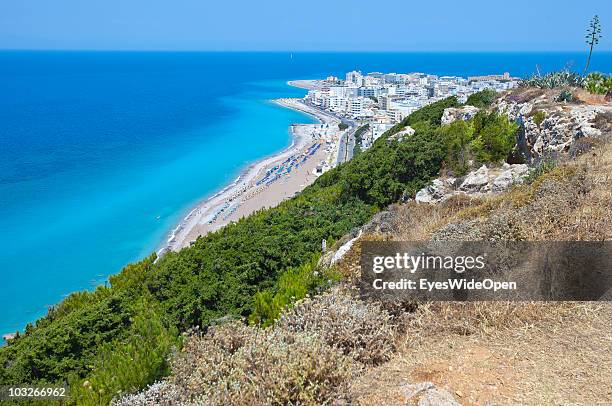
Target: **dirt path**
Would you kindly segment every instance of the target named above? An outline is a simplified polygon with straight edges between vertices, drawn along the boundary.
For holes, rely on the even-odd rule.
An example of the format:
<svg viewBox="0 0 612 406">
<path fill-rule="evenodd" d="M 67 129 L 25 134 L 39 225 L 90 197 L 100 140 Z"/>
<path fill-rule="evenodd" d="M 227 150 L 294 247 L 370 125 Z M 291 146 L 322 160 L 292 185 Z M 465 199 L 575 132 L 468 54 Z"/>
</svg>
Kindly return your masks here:
<svg viewBox="0 0 612 406">
<path fill-rule="evenodd" d="M 556 321 L 548 321 L 530 326 L 484 336 L 479 334 L 468 336 L 450 335 L 433 340 L 425 340 L 421 344 L 412 346 L 408 338 L 405 347 L 390 362 L 370 371 L 353 384 L 352 391 L 359 404 L 368 405 L 386 405 L 409 404 L 404 395 L 403 386 L 409 383 L 429 381 L 448 391 L 463 405 L 612 405 L 612 303 L 577 307 L 578 313 Z"/>
</svg>

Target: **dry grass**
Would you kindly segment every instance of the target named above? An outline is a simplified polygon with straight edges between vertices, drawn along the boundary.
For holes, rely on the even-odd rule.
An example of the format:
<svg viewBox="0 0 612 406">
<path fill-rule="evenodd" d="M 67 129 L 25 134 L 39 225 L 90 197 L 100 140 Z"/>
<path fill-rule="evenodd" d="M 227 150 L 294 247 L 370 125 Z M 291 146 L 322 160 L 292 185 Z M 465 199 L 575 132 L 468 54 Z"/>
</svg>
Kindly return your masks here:
<svg viewBox="0 0 612 406">
<path fill-rule="evenodd" d="M 402 317 L 397 353 L 390 362 L 370 370 L 352 383 L 351 395 L 355 403 L 365 405 L 406 404 L 401 389 L 406 382 L 431 381 L 448 389 L 463 404 L 525 404 L 532 405 L 559 404 L 570 401 L 591 404 L 612 402 L 612 395 L 606 388 L 612 381 L 612 364 L 608 322 L 612 321 L 612 305 L 578 302 L 436 302 L 420 304 L 417 310 Z M 606 145 L 574 161 L 568 162 L 537 178 L 532 184 L 518 186 L 504 194 L 476 199 L 461 196 L 435 206 L 410 203 L 397 208 L 393 234 L 375 238 L 410 241 L 436 239 L 499 239 L 537 241 L 590 240 L 610 240 L 612 236 L 612 181 L 612 147 Z M 360 273 L 357 261 L 347 262 L 344 272 L 356 276 Z M 563 356 L 557 357 L 559 347 L 564 349 Z"/>
<path fill-rule="evenodd" d="M 572 94 L 579 100 L 585 103 L 592 105 L 604 105 L 608 102 L 605 101 L 605 95 L 595 94 L 591 93 L 585 89 L 577 88 L 572 90 Z"/>
<path fill-rule="evenodd" d="M 478 199 L 463 198 L 453 199 L 436 206 L 412 204 L 405 205 L 398 209 L 396 232 L 390 239 L 409 241 L 435 239 L 443 237 L 447 239 L 490 239 L 492 233 L 499 233 L 500 222 L 507 223 L 508 235 L 496 236 L 501 239 L 534 241 L 595 240 L 608 240 L 612 238 L 612 228 L 610 222 L 612 218 L 612 147 L 608 144 L 587 155 L 559 167 L 539 177 L 530 185 L 519 185 L 507 193 Z M 462 229 L 462 234 L 453 235 L 449 230 Z"/>
<path fill-rule="evenodd" d="M 463 405 L 549 405 L 572 404 L 589 405 L 608 404 L 612 403 L 612 394 L 609 389 L 612 376 L 612 355 L 609 335 L 605 334 L 612 320 L 612 308 L 611 304 L 575 303 L 562 306 L 561 311 L 553 306 L 542 310 L 542 317 L 531 319 L 532 311 L 523 316 L 513 311 L 504 313 L 522 318 L 525 322 L 487 334 L 436 334 L 412 340 L 408 338 L 406 344 L 390 362 L 380 367 L 371 369 L 354 381 L 350 389 L 355 405 L 392 405 L 407 404 L 402 389 L 406 383 L 430 381 L 450 392 Z M 431 317 L 425 312 L 421 321 L 424 327 L 440 314 L 446 314 L 444 309 L 432 309 Z"/>
</svg>

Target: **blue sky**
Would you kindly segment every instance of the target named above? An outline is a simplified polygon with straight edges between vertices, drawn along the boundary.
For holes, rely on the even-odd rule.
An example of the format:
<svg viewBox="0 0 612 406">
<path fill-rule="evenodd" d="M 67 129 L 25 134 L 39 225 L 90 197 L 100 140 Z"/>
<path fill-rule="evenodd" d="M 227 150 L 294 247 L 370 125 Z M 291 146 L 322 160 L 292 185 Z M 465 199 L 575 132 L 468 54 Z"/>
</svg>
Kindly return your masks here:
<svg viewBox="0 0 612 406">
<path fill-rule="evenodd" d="M 502 1 L 468 0 L 443 1 L 385 0 L 224 0 L 220 1 L 200 0 L 0 0 L 0 49 L 92 49 L 115 50 L 267 50 L 386 51 L 548 51 L 585 50 L 584 35 L 589 19 L 597 12 L 602 21 L 604 35 L 598 50 L 612 51 L 612 0 L 575 1 L 525 0 Z"/>
</svg>

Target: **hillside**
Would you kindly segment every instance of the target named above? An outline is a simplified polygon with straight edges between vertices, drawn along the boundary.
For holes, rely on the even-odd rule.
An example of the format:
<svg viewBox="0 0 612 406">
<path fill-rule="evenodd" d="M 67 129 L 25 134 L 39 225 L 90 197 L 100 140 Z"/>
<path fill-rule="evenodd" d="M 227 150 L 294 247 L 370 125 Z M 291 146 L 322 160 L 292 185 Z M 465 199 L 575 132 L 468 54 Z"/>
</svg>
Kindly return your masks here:
<svg viewBox="0 0 612 406">
<path fill-rule="evenodd" d="M 528 326 L 566 326 L 580 311 L 589 317 L 575 321 L 594 324 L 593 345 L 601 344 L 601 317 L 609 317 L 608 307 L 590 304 L 426 303 L 388 308 L 378 303 L 365 303 L 355 294 L 354 283 L 359 277 L 359 244 L 344 245 L 358 235 L 363 239 L 486 239 L 553 240 L 610 239 L 610 186 L 608 176 L 612 158 L 610 146 L 612 107 L 600 97 L 572 88 L 573 101 L 558 101 L 559 90 L 523 88 L 498 98 L 487 92 L 472 96 L 466 104 L 481 110 L 464 107 L 452 97 L 416 111 L 349 162 L 326 173 L 297 196 L 197 240 L 193 246 L 155 260 L 154 256 L 129 266 L 96 291 L 73 294 L 0 351 L 0 383 L 69 382 L 75 402 L 85 404 L 105 403 L 166 377 L 143 392 L 117 401 L 121 404 L 170 404 L 193 402 L 197 404 L 318 404 L 342 399 L 351 403 L 368 402 L 367 391 L 381 378 L 391 386 L 431 381 L 441 389 L 424 389 L 425 395 L 448 397 L 448 390 L 468 395 L 471 381 L 456 385 L 446 374 L 429 375 L 414 368 L 429 371 L 431 360 L 418 351 L 450 347 L 463 339 L 476 340 L 488 349 L 511 340 Z M 458 351 L 438 352 L 450 368 L 457 363 Z M 321 240 L 337 241 L 332 251 L 319 260 Z M 413 198 L 431 192 L 438 204 L 420 204 Z M 347 253 L 330 268 L 335 251 L 344 246 Z M 381 393 L 370 390 L 374 405 Z M 519 165 L 530 165 L 529 171 L 516 171 Z M 604 388 L 611 375 L 600 375 Z M 463 403 L 484 404 L 478 398 Z M 596 354 L 606 363 L 608 354 Z"/>
<path fill-rule="evenodd" d="M 608 336 L 612 313 L 610 303 L 553 302 L 425 303 L 410 309 L 386 309 L 360 300 L 348 282 L 328 293 L 301 301 L 271 328 L 263 331 L 240 324 L 225 324 L 203 335 L 194 334 L 176 361 L 172 378 L 138 395 L 126 398 L 120 405 L 160 404 L 197 399 L 194 404 L 267 403 L 298 402 L 316 404 L 343 399 L 350 404 L 379 405 L 411 404 L 425 398 L 437 404 L 457 404 L 441 402 L 449 396 L 464 405 L 507 404 L 527 404 L 532 405 L 570 403 L 595 404 L 611 400 L 609 389 L 612 367 Z M 363 234 L 362 238 L 388 239 L 489 238 L 541 240 L 570 239 L 611 239 L 611 194 L 612 145 L 606 144 L 591 153 L 534 178 L 531 183 L 497 195 L 474 198 L 456 197 L 435 206 L 410 203 L 393 206 L 383 219 L 364 228 L 377 232 Z M 338 265 L 338 271 L 353 280 L 359 277 L 359 247 L 355 244 Z M 438 388 L 418 392 L 419 387 Z"/>
<path fill-rule="evenodd" d="M 612 380 L 608 330 L 612 309 L 607 303 L 553 302 L 453 302 L 386 305 L 361 300 L 355 288 L 360 277 L 358 240 L 513 240 L 536 241 L 577 240 L 610 240 L 612 211 L 610 170 L 612 166 L 610 105 L 605 105 L 603 98 L 570 104 L 553 101 L 560 91 L 520 89 L 489 103 L 488 110 L 498 114 L 474 120 L 489 120 L 499 129 L 509 125 L 499 118 L 523 110 L 523 122 L 515 131 L 527 141 L 521 154 L 529 153 L 528 172 L 511 172 L 519 164 L 488 164 L 486 180 L 478 183 L 471 181 L 482 168 L 476 159 L 465 168 L 452 169 L 447 166 L 433 185 L 448 185 L 446 191 L 434 186 L 438 199 L 430 204 L 419 203 L 404 192 L 404 201 L 376 214 L 369 222 L 341 238 L 333 250 L 320 260 L 315 272 L 324 272 L 330 266 L 343 277 L 330 291 L 303 299 L 286 311 L 267 329 L 236 323 L 222 323 L 203 333 L 195 332 L 187 339 L 183 352 L 174 359 L 172 376 L 142 392 L 117 401 L 119 405 L 172 404 L 361 404 L 368 405 L 391 404 L 448 405 L 596 403 L 612 400 L 608 388 Z M 376 146 L 382 149 L 411 139 L 403 127 L 409 124 L 417 131 L 423 131 L 413 115 Z M 436 133 L 444 134 L 456 119 L 471 123 L 476 114 L 472 109 L 453 107 L 438 117 L 447 124 Z M 538 111 L 545 110 L 550 124 L 532 126 Z M 508 171 L 521 176 L 502 183 L 496 181 Z M 511 144 L 508 157 L 516 160 L 518 148 Z M 448 165 L 454 155 L 447 150 L 444 162 Z M 481 129 L 470 135 L 474 139 L 486 132 Z M 466 155 L 475 157 L 479 151 L 471 151 Z M 475 114 L 462 115 L 466 109 Z M 277 297 L 284 287 L 276 288 Z M 421 190 L 431 192 L 431 185 Z"/>
<path fill-rule="evenodd" d="M 326 173 L 297 196 L 271 209 L 261 211 L 197 240 L 191 247 L 163 256 L 157 263 L 154 256 L 128 266 L 95 291 L 75 293 L 50 310 L 47 316 L 26 327 L 25 332 L 0 349 L 0 383 L 69 382 L 79 402 L 107 402 L 118 392 L 136 390 L 169 373 L 168 357 L 182 344 L 180 333 L 194 327 L 205 328 L 217 319 L 228 316 L 238 318 L 251 316 L 256 309 L 269 308 L 264 292 L 280 283 L 292 283 L 292 275 L 296 275 L 298 287 L 305 285 L 298 275 L 304 275 L 319 253 L 322 240 L 334 241 L 365 222 L 379 209 L 395 201 L 406 191 L 414 191 L 436 176 L 443 156 L 438 144 L 429 135 L 438 124 L 444 108 L 459 105 L 453 97 L 431 105 L 416 114 L 424 130 L 406 143 L 390 145 L 382 142 L 351 162 Z M 312 288 L 326 281 L 326 275 L 308 281 Z M 269 317 L 260 312 L 259 319 Z"/>
</svg>

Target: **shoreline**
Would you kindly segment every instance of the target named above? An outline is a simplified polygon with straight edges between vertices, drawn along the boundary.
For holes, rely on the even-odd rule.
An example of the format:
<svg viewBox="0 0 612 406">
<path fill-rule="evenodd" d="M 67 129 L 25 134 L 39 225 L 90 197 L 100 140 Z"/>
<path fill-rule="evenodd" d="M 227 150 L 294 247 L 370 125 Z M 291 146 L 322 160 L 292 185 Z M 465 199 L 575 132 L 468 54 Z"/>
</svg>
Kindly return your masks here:
<svg viewBox="0 0 612 406">
<path fill-rule="evenodd" d="M 327 165 L 332 165 L 333 148 L 336 143 L 333 136 L 339 133 L 337 126 L 338 119 L 324 112 L 302 103 L 300 99 L 283 98 L 270 101 L 280 106 L 296 110 L 314 117 L 320 123 L 316 124 L 292 124 L 289 129 L 292 137 L 291 145 L 278 152 L 265 157 L 246 166 L 235 180 L 221 188 L 195 205 L 181 221 L 172 229 L 156 251 L 158 258 L 170 251 L 177 251 L 192 244 L 198 237 L 217 230 L 258 210 L 275 206 L 300 191 L 315 180 L 319 176 L 315 172 L 316 168 Z M 297 87 L 294 81 L 289 81 L 288 85 Z"/>
</svg>

